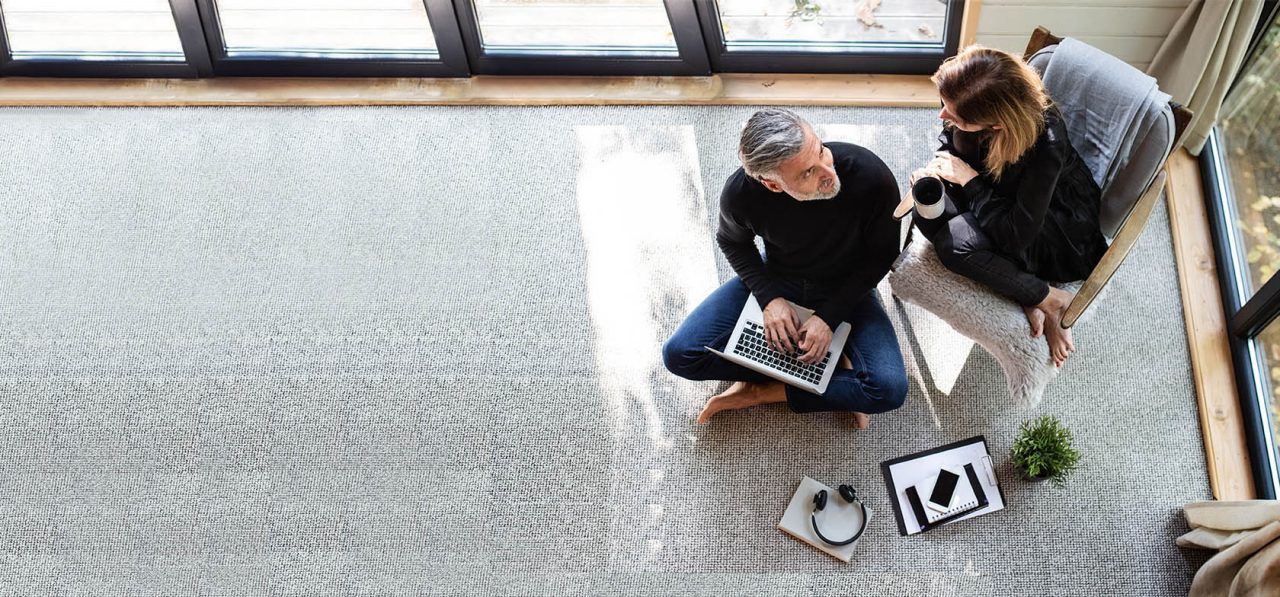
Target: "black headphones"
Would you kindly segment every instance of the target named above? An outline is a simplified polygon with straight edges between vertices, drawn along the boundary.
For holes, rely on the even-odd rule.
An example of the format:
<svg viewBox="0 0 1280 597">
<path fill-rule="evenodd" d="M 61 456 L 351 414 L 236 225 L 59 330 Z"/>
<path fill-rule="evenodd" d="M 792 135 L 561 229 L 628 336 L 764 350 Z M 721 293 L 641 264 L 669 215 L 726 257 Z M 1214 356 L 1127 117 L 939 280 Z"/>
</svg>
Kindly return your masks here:
<svg viewBox="0 0 1280 597">
<path fill-rule="evenodd" d="M 857 496 L 855 491 L 851 486 L 841 484 L 838 489 L 840 496 L 848 503 L 852 504 L 856 503 L 862 515 L 862 522 L 856 533 L 851 537 L 845 540 L 837 542 L 827 538 L 819 529 L 816 517 L 817 512 L 822 511 L 826 506 L 828 497 L 827 490 L 821 490 L 813 497 L 814 511 L 811 515 L 811 521 L 813 529 L 817 536 L 826 543 L 835 546 L 849 545 L 858 539 L 864 532 L 868 523 L 865 505 Z"/>
</svg>

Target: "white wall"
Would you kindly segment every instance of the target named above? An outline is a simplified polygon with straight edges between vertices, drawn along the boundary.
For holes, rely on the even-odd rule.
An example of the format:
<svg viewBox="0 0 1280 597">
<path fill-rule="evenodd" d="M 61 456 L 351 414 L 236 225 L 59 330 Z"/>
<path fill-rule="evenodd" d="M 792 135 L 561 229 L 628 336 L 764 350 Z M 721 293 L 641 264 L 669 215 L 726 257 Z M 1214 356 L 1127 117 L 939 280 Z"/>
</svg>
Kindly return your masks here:
<svg viewBox="0 0 1280 597">
<path fill-rule="evenodd" d="M 982 0 L 976 39 L 977 43 L 1018 53 L 1023 52 L 1030 34 L 1038 25 L 1043 25 L 1057 36 L 1077 38 L 1126 61 L 1140 69 L 1145 70 L 1159 46 L 1190 0 Z"/>
</svg>

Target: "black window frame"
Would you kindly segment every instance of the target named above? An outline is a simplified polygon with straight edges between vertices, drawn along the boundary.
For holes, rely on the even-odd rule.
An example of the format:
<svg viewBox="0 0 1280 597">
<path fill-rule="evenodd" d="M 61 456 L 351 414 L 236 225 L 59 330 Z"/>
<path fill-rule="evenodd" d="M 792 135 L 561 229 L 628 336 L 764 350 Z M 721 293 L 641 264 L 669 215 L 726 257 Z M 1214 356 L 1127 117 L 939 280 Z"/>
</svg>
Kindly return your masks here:
<svg viewBox="0 0 1280 597">
<path fill-rule="evenodd" d="M 964 15 L 965 0 L 950 0 L 946 2 L 947 10 L 944 45 L 941 50 L 904 47 L 894 48 L 894 43 L 870 42 L 846 46 L 866 50 L 844 52 L 783 50 L 775 51 L 730 51 L 721 28 L 716 0 L 697 0 L 703 30 L 707 38 L 708 52 L 713 70 L 721 72 L 852 74 L 884 74 L 923 75 L 933 74 L 946 58 L 954 55 L 958 52 Z M 779 48 L 786 48 L 785 42 L 779 42 Z"/>
<path fill-rule="evenodd" d="M 532 48 L 526 52 L 504 51 L 486 51 L 483 46 L 479 19 L 473 2 L 469 0 L 453 0 L 468 59 L 474 74 L 491 75 L 632 76 L 705 76 L 711 74 L 711 68 L 693 0 L 663 0 L 676 45 L 675 56 L 639 55 L 621 52 L 577 53 L 558 53 L 552 47 L 545 50 Z"/>
<path fill-rule="evenodd" d="M 332 57 L 292 57 L 286 54 L 275 57 L 269 55 L 253 56 L 230 56 L 226 49 L 216 8 L 216 0 L 193 0 L 197 6 L 204 36 L 208 43 L 214 76 L 282 76 L 367 77 L 468 77 L 470 73 L 453 5 L 449 0 L 422 0 L 436 41 L 439 59 L 394 59 L 375 57 L 336 58 Z"/>
<path fill-rule="evenodd" d="M 200 29 L 195 26 L 198 22 L 194 0 L 168 0 L 185 56 L 184 62 L 124 59 L 114 60 L 40 59 L 15 59 L 10 51 L 4 20 L 3 7 L 0 5 L 0 76 L 51 77 L 165 78 L 191 78 L 211 75 L 208 52 Z"/>
<path fill-rule="evenodd" d="M 1228 322 L 1228 338 L 1255 488 L 1258 499 L 1276 499 L 1280 488 L 1280 429 L 1274 429 L 1268 406 L 1271 400 L 1269 375 L 1254 338 L 1280 316 L 1280 274 L 1275 274 L 1251 295 L 1246 295 L 1250 286 L 1244 250 L 1236 224 L 1236 203 L 1232 195 L 1230 167 L 1219 141 L 1220 130 L 1215 127 L 1199 157 L 1199 163 L 1224 309 Z M 1280 3 L 1270 0 L 1264 3 L 1244 65 L 1248 65 L 1269 25 L 1280 16 Z"/>
<path fill-rule="evenodd" d="M 553 48 L 485 50 L 473 0 L 424 0 L 439 58 L 342 57 L 273 55 L 233 56 L 227 52 L 214 0 L 169 0 L 185 57 L 184 62 L 143 60 L 14 59 L 9 51 L 2 8 L 0 12 L 0 76 L 55 77 L 120 77 L 185 78 L 226 76 L 349 77 L 467 77 L 476 75 L 645 76 L 702 76 L 732 72 L 801 73 L 930 74 L 959 48 L 965 0 L 947 0 L 946 42 L 940 51 L 884 42 L 840 45 L 839 51 L 804 51 L 802 45 L 779 45 L 777 51 L 736 52 L 727 50 L 714 0 L 663 0 L 677 49 L 668 55 L 614 50 L 560 52 Z"/>
</svg>

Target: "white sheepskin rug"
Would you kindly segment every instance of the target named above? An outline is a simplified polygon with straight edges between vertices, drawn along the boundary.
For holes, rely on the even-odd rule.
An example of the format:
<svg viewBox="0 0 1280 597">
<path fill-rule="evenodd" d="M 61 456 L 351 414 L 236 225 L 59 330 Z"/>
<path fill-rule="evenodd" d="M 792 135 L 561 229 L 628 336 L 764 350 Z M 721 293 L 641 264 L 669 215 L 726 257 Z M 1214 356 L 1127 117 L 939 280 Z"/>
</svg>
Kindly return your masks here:
<svg viewBox="0 0 1280 597">
<path fill-rule="evenodd" d="M 893 294 L 903 300 L 917 305 L 938 316 L 957 331 L 980 345 L 997 359 L 1005 375 L 1010 395 L 1020 405 L 1028 407 L 1039 403 L 1046 385 L 1058 375 L 1044 337 L 1030 338 L 1030 328 L 1022 309 L 1014 302 L 993 292 L 984 286 L 949 270 L 942 264 L 928 240 L 916 229 L 913 239 L 899 257 L 889 278 Z M 1074 292 L 1080 284 L 1074 283 L 1063 287 Z"/>
</svg>

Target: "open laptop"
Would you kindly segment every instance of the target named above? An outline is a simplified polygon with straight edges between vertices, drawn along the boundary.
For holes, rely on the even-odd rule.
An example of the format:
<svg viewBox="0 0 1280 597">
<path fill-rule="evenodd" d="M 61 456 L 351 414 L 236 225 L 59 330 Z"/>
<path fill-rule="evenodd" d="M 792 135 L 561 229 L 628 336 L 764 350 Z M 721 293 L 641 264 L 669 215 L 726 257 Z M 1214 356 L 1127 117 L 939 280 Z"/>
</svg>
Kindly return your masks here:
<svg viewBox="0 0 1280 597">
<path fill-rule="evenodd" d="M 851 329 L 848 323 L 842 322 L 833 330 L 832 339 L 824 357 L 818 362 L 811 365 L 800 361 L 793 356 L 771 349 L 765 339 L 762 310 L 754 295 L 749 295 L 724 352 L 709 347 L 705 348 L 730 361 L 764 374 L 783 382 L 820 395 L 825 392 L 836 368 L 840 352 L 843 348 Z M 813 315 L 813 311 L 791 303 L 802 323 Z"/>
</svg>

